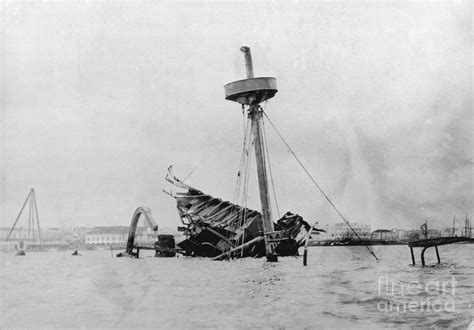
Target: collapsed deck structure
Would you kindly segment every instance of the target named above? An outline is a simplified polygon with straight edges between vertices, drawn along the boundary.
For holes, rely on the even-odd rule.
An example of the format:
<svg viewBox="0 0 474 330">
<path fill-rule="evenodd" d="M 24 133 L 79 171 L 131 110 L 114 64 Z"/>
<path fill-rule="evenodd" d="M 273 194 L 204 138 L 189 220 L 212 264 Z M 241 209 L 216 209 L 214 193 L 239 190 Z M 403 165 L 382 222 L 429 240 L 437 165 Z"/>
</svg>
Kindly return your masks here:
<svg viewBox="0 0 474 330">
<path fill-rule="evenodd" d="M 166 180 L 182 191 L 172 194 L 176 200 L 178 212 L 184 226 L 179 228 L 184 232 L 186 239 L 178 244 L 184 255 L 207 257 L 218 259 L 241 257 L 262 257 L 266 255 L 265 237 L 262 214 L 257 211 L 246 208 L 207 194 L 186 184 L 173 175 L 170 168 Z M 310 234 L 311 226 L 298 215 L 288 211 L 284 216 L 273 224 L 275 230 L 268 234 L 272 234 L 271 248 L 272 254 L 282 256 L 298 255 L 298 248 L 304 244 L 306 237 Z"/>
</svg>

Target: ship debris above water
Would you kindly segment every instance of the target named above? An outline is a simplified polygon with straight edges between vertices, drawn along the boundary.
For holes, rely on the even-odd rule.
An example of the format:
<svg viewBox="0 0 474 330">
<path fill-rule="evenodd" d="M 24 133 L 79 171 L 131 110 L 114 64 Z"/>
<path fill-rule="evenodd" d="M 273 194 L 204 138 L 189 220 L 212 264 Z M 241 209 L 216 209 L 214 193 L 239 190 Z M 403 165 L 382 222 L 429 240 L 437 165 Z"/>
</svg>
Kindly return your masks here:
<svg viewBox="0 0 474 330">
<path fill-rule="evenodd" d="M 207 257 L 218 259 L 241 257 L 262 257 L 266 255 L 262 214 L 258 211 L 246 208 L 207 194 L 186 184 L 173 175 L 170 167 L 166 180 L 182 190 L 172 195 L 177 203 L 177 208 L 183 225 L 180 229 L 184 232 L 186 239 L 177 244 L 182 250 L 184 255 Z M 274 230 L 271 234 L 272 251 L 279 256 L 290 256 L 298 254 L 298 248 L 304 245 L 306 237 L 310 234 L 311 226 L 300 216 L 288 211 L 285 215 L 274 223 Z"/>
</svg>

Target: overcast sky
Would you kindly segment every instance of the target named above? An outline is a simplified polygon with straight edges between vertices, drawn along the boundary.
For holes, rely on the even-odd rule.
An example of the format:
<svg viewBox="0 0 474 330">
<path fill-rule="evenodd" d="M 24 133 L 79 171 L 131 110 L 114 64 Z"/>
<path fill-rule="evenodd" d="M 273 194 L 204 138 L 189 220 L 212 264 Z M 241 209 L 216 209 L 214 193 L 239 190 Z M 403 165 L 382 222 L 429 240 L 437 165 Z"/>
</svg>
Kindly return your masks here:
<svg viewBox="0 0 474 330">
<path fill-rule="evenodd" d="M 276 76 L 279 91 L 266 107 L 267 113 L 312 174 L 350 221 L 369 224 L 374 228 L 418 227 L 426 220 L 435 227 L 451 226 L 452 216 L 473 215 L 472 8 L 470 1 L 330 2 L 243 2 L 45 3 L 2 2 L 0 54 L 1 98 L 1 226 L 11 226 L 31 186 L 36 189 L 40 220 L 43 226 L 104 225 L 128 225 L 136 206 L 149 206 L 159 226 L 175 227 L 179 223 L 174 200 L 161 191 L 172 188 L 164 179 L 167 167 L 173 163 L 175 175 L 183 177 L 196 167 L 188 183 L 208 193 L 228 200 L 232 199 L 243 137 L 242 114 L 239 104 L 224 100 L 223 84 L 246 77 L 241 45 L 251 46 L 256 76 Z M 323 224 L 341 222 L 268 126 L 266 126 L 280 211 L 290 210 Z M 252 189 L 248 205 L 259 210 L 259 195 Z M 250 183 L 256 185 L 255 164 Z M 19 223 L 27 227 L 27 217 Z"/>
</svg>

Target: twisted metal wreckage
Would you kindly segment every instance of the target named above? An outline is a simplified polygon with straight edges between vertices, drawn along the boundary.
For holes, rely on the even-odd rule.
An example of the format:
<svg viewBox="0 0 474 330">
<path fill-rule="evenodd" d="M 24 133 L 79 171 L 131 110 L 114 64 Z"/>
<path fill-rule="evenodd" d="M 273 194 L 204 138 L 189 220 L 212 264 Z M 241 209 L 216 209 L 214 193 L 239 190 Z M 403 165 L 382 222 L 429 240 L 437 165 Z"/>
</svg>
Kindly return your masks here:
<svg viewBox="0 0 474 330">
<path fill-rule="evenodd" d="M 180 228 L 185 233 L 186 239 L 177 244 L 184 255 L 193 256 L 210 257 L 214 259 L 220 259 L 240 257 L 261 257 L 266 255 L 262 217 L 261 213 L 209 195 L 184 183 L 172 174 L 170 168 L 166 177 L 167 181 L 183 191 L 171 195 L 176 199 L 178 212 L 184 226 Z M 298 248 L 304 244 L 306 238 L 310 233 L 311 226 L 299 215 L 288 212 L 274 224 L 274 231 L 266 234 L 272 234 L 272 253 L 281 256 L 290 256 L 298 254 Z"/>
<path fill-rule="evenodd" d="M 156 256 L 166 257 L 181 253 L 187 256 L 208 257 L 217 260 L 232 258 L 266 256 L 267 261 L 273 262 L 278 260 L 278 256 L 287 256 L 298 255 L 298 247 L 305 246 L 303 264 L 306 265 L 307 247 L 311 233 L 325 230 L 316 229 L 317 221 L 312 227 L 300 216 L 289 211 L 273 223 L 270 196 L 269 182 L 270 180 L 275 194 L 265 131 L 264 117 L 267 119 L 285 145 L 313 183 L 341 218 L 360 240 L 357 233 L 311 175 L 283 138 L 260 105 L 277 94 L 276 79 L 271 77 L 254 77 L 250 49 L 244 46 L 240 49 L 244 54 L 247 74 L 247 78 L 232 82 L 224 86 L 226 100 L 240 103 L 243 115 L 247 114 L 247 121 L 244 127 L 244 141 L 241 161 L 237 177 L 235 203 L 216 198 L 190 186 L 173 175 L 170 167 L 166 176 L 166 180 L 182 191 L 168 194 L 175 198 L 179 215 L 184 226 L 178 228 L 185 233 L 185 239 L 177 244 L 176 249 L 173 235 L 158 235 L 158 240 L 153 247 L 138 246 L 134 244 L 136 225 L 139 214 L 144 214 L 153 230 L 158 230 L 151 215 L 139 208 L 135 213 L 130 229 L 126 251 L 123 255 L 138 257 L 140 249 L 152 249 L 156 251 Z M 254 148 L 261 205 L 261 212 L 246 208 L 251 151 Z M 370 248 L 366 247 L 373 256 L 379 260 Z"/>
</svg>

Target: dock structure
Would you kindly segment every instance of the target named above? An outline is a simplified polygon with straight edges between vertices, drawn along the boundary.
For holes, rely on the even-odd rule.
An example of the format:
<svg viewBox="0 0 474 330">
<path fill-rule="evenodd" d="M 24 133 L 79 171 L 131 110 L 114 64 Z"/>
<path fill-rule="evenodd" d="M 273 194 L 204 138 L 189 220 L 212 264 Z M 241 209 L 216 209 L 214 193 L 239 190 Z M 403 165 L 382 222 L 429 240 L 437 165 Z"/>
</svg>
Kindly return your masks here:
<svg viewBox="0 0 474 330">
<path fill-rule="evenodd" d="M 416 264 L 414 254 L 413 248 L 417 247 L 422 248 L 421 256 L 421 260 L 422 266 L 426 266 L 424 255 L 426 250 L 431 247 L 435 248 L 438 264 L 441 264 L 438 248 L 438 246 L 462 242 L 474 241 L 474 239 L 467 237 L 440 237 L 436 238 L 428 238 L 409 242 L 408 244 L 411 253 L 412 263 L 414 265 Z"/>
</svg>

